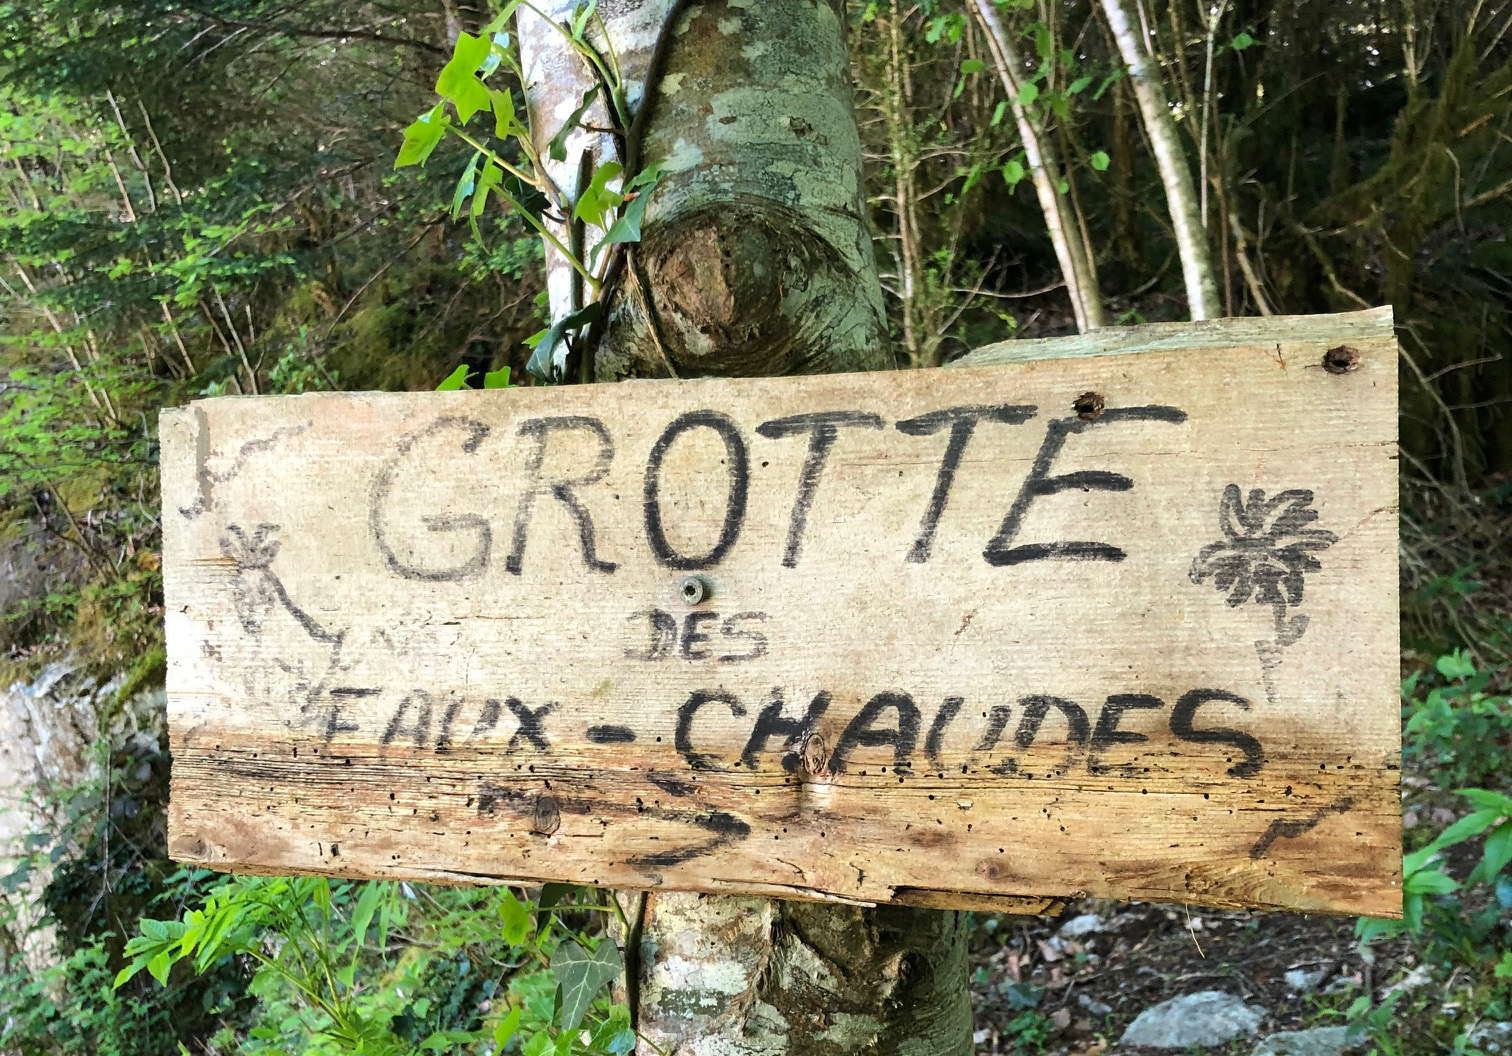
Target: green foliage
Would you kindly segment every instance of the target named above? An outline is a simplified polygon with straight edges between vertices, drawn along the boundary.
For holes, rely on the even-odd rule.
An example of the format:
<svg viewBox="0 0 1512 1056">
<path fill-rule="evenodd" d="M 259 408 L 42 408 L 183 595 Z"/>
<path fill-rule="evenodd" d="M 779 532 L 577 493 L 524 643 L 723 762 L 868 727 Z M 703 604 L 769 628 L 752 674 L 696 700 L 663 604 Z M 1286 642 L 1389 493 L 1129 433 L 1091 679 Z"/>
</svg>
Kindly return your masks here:
<svg viewBox="0 0 1512 1056">
<path fill-rule="evenodd" d="M 406 1056 L 428 1052 L 490 1052 L 520 1038 L 522 1053 L 624 1055 L 636 1043 L 626 1010 L 610 1006 L 606 989 L 624 968 L 617 946 L 580 922 L 568 928 L 562 915 L 618 913 L 618 906 L 587 903 L 563 909 L 560 890 L 548 893 L 556 910 L 523 901 L 506 888 L 471 890 L 436 889 L 396 882 L 333 882 L 323 878 L 234 878 L 220 880 L 197 906 L 177 920 L 141 920 L 141 933 L 128 943 L 115 986 L 126 986 L 143 971 L 166 986 L 179 976 L 176 966 L 201 974 L 227 962 L 248 961 L 254 966 L 250 990 L 262 1003 L 241 1050 L 250 1054 L 288 1052 Z"/>
<path fill-rule="evenodd" d="M 646 207 L 662 176 L 661 166 L 628 158 L 597 165 L 574 201 L 563 195 L 536 149 L 531 129 L 520 120 L 511 90 L 490 86 L 488 79 L 500 71 L 522 77 L 516 43 L 503 28 L 519 3 L 506 3 L 479 35 L 460 34 L 434 88 L 442 100 L 408 126 L 394 166 L 423 165 L 449 133 L 474 150 L 456 183 L 451 201 L 454 220 L 467 208 L 476 242 L 484 241 L 476 220 L 485 213 L 491 196 L 533 228 L 580 276 L 587 289 L 584 302 L 526 340 L 533 351 L 525 367 L 535 379 L 545 382 L 560 380 L 575 341 L 599 318 L 612 290 L 610 249 L 639 242 Z M 567 23 L 550 23 L 562 33 L 565 45 L 591 67 L 599 78 L 550 138 L 546 157 L 555 162 L 566 161 L 568 136 L 582 128 L 594 107 L 599 107 L 621 143 L 627 142 L 633 122 L 617 60 L 606 44 L 603 55 L 585 39 L 588 26 L 598 18 L 595 1 L 577 5 Z M 585 253 L 574 249 L 584 238 L 559 236 L 551 216 L 571 216 L 578 236 L 593 228 L 603 233 Z M 464 128 L 479 113 L 492 113 L 493 146 Z"/>
<path fill-rule="evenodd" d="M 1512 772 L 1512 696 L 1508 696 L 1506 673 L 1478 667 L 1470 655 L 1461 649 L 1439 658 L 1431 671 L 1415 671 L 1403 684 L 1405 750 L 1411 761 L 1429 773 L 1440 788 L 1456 788 L 1505 781 Z"/>
</svg>

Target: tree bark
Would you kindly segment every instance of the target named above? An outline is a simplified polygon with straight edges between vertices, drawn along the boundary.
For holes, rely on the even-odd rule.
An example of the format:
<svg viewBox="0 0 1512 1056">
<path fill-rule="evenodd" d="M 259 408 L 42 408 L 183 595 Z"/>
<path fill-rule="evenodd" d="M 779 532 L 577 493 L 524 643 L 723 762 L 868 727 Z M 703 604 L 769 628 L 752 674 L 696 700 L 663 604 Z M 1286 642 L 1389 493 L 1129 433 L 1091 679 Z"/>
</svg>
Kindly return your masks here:
<svg viewBox="0 0 1512 1056">
<path fill-rule="evenodd" d="M 868 224 L 841 0 L 709 0 L 600 0 L 603 22 L 588 37 L 620 64 L 632 111 L 649 106 L 639 155 L 669 173 L 648 204 L 642 242 L 629 254 L 626 277 L 610 301 L 603 340 L 586 352 L 595 379 L 664 375 L 766 375 L 876 369 L 893 365 Z M 633 924 L 626 936 L 627 994 L 639 1032 L 669 1056 L 884 1053 L 966 1056 L 971 1047 L 964 922 L 960 913 L 655 892 L 633 898 Z M 595 81 L 583 62 L 540 17 L 523 12 L 517 20 L 532 128 L 543 149 Z M 551 165 L 551 176 L 565 190 L 576 188 L 592 166 L 617 156 L 614 136 L 581 129 L 566 138 L 566 160 Z M 567 264 L 548 247 L 549 287 L 554 318 L 572 310 L 580 299 Z M 557 20 L 571 14 L 572 0 L 554 0 L 542 9 Z M 603 127 L 608 119 L 600 107 L 587 123 Z"/>
<path fill-rule="evenodd" d="M 1191 175 L 1174 119 L 1170 112 L 1159 71 L 1155 67 L 1146 32 L 1137 10 L 1129 6 L 1139 0 L 1100 0 L 1109 26 L 1129 75 L 1165 193 L 1174 230 L 1192 319 L 1203 320 L 1223 315 L 1217 292 L 1209 245 Z"/>
<path fill-rule="evenodd" d="M 1010 33 L 993 0 L 972 0 L 972 7 L 983 28 L 1019 132 L 1029 166 L 1029 173 L 1037 195 L 1073 307 L 1079 331 L 1084 333 L 1105 325 L 1104 309 L 1094 259 L 1071 212 L 1069 199 L 1059 190 L 1063 177 L 1053 155 L 1043 140 L 1041 123 L 1020 100 L 1022 63 Z"/>
</svg>

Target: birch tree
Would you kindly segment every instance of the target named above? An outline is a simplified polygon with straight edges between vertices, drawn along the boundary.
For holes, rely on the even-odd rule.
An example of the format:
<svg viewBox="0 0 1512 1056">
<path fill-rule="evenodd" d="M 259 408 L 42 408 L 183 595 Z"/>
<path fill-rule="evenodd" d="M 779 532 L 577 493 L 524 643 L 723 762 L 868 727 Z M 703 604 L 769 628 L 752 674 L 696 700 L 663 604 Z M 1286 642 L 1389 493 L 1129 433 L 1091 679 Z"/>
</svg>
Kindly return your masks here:
<svg viewBox="0 0 1512 1056">
<path fill-rule="evenodd" d="M 552 180 L 569 201 L 595 191 L 593 176 L 609 160 L 621 166 L 620 190 L 650 186 L 639 241 L 613 247 L 585 275 L 570 259 L 606 237 L 591 209 L 552 220 L 547 245 L 551 313 L 558 322 L 581 314 L 594 293 L 604 299 L 603 313 L 579 328 L 569 351 L 553 351 L 557 368 L 584 381 L 650 376 L 772 375 L 885 368 L 892 359 L 865 208 L 860 143 L 854 115 L 842 0 L 605 0 L 592 15 L 568 0 L 516 12 L 526 95 L 538 153 Z M 956 912 L 655 892 L 633 897 L 626 947 L 628 1000 L 640 1035 L 671 1056 L 800 1053 L 816 1056 L 859 1052 L 961 1054 L 971 1051 L 964 923 Z M 587 50 L 563 46 L 576 18 Z"/>
<path fill-rule="evenodd" d="M 1166 197 L 1183 272 L 1192 320 L 1212 319 L 1223 314 L 1217 292 L 1208 240 L 1188 164 L 1166 96 L 1160 72 L 1154 61 L 1138 0 L 1102 0 L 1102 7 L 1122 59 L 1126 65 Z"/>
<path fill-rule="evenodd" d="M 1009 30 L 993 0 L 972 0 L 972 9 L 983 28 L 1019 132 L 1033 183 L 1073 308 L 1080 333 L 1106 325 L 1094 254 L 1082 235 L 1069 202 L 1061 190 L 1063 176 L 1043 129 L 1043 122 L 1024 100 L 1022 72 L 1025 68 Z"/>
</svg>

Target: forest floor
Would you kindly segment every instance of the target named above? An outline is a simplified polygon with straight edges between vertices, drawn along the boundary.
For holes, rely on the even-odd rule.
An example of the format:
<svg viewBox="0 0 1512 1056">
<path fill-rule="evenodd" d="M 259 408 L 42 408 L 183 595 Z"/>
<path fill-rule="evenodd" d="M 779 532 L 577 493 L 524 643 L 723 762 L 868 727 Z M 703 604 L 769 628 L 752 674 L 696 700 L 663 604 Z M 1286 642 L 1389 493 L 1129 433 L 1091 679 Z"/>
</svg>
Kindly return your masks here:
<svg viewBox="0 0 1512 1056">
<path fill-rule="evenodd" d="M 1376 949 L 1373 964 L 1365 962 L 1353 939 L 1354 918 L 1282 913 L 1199 910 L 1177 905 L 1129 904 L 1089 900 L 1072 903 L 1059 919 L 1003 917 L 974 959 L 973 985 L 979 1056 L 1041 1052 L 1063 1056 L 1112 1056 L 1147 1051 L 1118 1044 L 1122 1033 L 1140 1012 L 1166 1000 L 1203 991 L 1224 991 L 1266 1015 L 1258 1033 L 1214 1051 L 1250 1054 L 1259 1037 L 1278 1032 L 1344 1024 L 1343 1010 L 1365 990 L 1379 991 L 1410 970 L 1412 955 L 1407 947 Z"/>
</svg>

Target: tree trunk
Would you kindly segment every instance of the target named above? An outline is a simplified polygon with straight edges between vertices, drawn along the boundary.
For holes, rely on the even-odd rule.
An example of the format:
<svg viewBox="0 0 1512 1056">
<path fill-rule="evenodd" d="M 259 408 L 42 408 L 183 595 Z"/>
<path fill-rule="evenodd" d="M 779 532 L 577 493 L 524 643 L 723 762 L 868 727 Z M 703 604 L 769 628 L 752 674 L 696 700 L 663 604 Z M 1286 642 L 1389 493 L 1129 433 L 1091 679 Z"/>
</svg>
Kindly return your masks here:
<svg viewBox="0 0 1512 1056">
<path fill-rule="evenodd" d="M 842 2 L 715 0 L 603 0 L 589 39 L 620 64 L 631 111 L 646 111 L 643 142 L 627 149 L 669 173 L 648 204 L 642 242 L 628 255 L 625 278 L 611 300 L 603 340 L 585 352 L 586 375 L 602 380 L 649 375 L 764 375 L 878 369 L 893 365 L 864 205 L 860 144 L 854 117 Z M 964 1056 L 971 1048 L 964 924 L 960 913 L 654 892 L 633 898 L 635 920 L 627 936 L 627 996 L 639 1031 L 668 1055 L 922 1053 Z M 532 127 L 543 149 L 595 81 L 580 57 L 561 45 L 560 33 L 522 8 L 518 23 Z M 578 187 L 592 166 L 617 156 L 614 136 L 576 130 L 550 174 L 564 190 Z M 581 302 L 569 266 L 547 246 L 552 315 L 559 318 Z M 554 19 L 570 16 L 572 0 L 554 0 L 542 8 Z M 586 230 L 578 240 L 591 246 L 598 233 Z M 586 122 L 603 127 L 603 110 Z"/>
<path fill-rule="evenodd" d="M 1139 0 L 1102 0 L 1102 6 L 1120 53 L 1126 65 L 1165 192 L 1181 261 L 1192 320 L 1215 318 L 1222 314 L 1213 273 L 1211 255 L 1191 174 L 1166 97 L 1159 71 L 1155 67 L 1141 16 L 1130 6 Z"/>
<path fill-rule="evenodd" d="M 1095 260 L 1071 211 L 1069 199 L 1060 190 L 1063 177 L 1044 135 L 1041 120 L 1020 100 L 1023 65 L 1009 31 L 993 0 L 973 0 L 972 7 L 982 26 L 1019 131 L 1032 180 L 1063 275 L 1080 333 L 1106 325 Z"/>
</svg>

